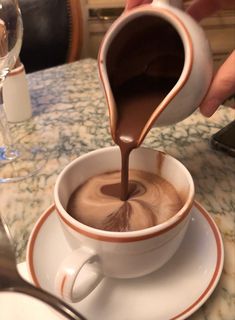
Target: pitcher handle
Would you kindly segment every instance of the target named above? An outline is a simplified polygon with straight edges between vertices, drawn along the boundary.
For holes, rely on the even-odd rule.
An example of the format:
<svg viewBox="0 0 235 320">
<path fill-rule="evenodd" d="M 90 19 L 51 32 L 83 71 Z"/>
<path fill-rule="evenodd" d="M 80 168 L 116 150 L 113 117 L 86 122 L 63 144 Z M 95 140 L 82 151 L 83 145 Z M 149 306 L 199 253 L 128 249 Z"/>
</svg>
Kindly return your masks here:
<svg viewBox="0 0 235 320">
<path fill-rule="evenodd" d="M 103 276 L 100 272 L 98 267 L 93 263 L 97 260 L 97 256 L 89 249 L 84 247 L 81 247 L 71 252 L 62 262 L 57 271 L 55 279 L 55 288 L 56 292 L 61 298 L 73 303 L 80 301 L 93 291 L 103 278 Z M 74 284 L 77 283 L 77 285 Z"/>
</svg>

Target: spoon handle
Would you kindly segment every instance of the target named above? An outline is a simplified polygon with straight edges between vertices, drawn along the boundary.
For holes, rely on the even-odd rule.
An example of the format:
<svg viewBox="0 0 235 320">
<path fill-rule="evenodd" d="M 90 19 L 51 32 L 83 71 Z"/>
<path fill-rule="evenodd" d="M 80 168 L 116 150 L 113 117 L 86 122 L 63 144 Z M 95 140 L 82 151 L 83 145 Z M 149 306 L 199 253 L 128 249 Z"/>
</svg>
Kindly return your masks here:
<svg viewBox="0 0 235 320">
<path fill-rule="evenodd" d="M 20 283 L 9 289 L 12 291 L 22 293 L 31 296 L 40 300 L 51 306 L 53 308 L 68 319 L 71 320 L 88 320 L 83 316 L 77 311 L 76 311 L 66 303 L 60 299 L 53 295 L 48 292 L 47 292 L 40 288 L 34 286 L 22 279 L 21 279 Z"/>
</svg>

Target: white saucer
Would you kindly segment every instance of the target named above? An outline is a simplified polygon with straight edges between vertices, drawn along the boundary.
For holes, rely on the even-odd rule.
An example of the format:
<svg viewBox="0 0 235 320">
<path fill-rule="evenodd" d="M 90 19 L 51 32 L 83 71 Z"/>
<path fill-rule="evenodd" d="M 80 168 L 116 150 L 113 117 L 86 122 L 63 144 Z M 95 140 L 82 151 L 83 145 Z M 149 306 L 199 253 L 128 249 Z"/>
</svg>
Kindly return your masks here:
<svg viewBox="0 0 235 320">
<path fill-rule="evenodd" d="M 156 272 L 142 278 L 126 280 L 104 279 L 96 289 L 86 298 L 82 301 L 73 305 L 80 312 L 90 320 L 156 320 L 183 319 L 187 318 L 201 306 L 208 298 L 215 288 L 222 273 L 224 253 L 222 240 L 218 228 L 210 216 L 199 204 L 195 203 L 192 218 L 186 235 L 182 245 L 173 258 L 162 268 Z M 27 266 L 34 283 L 54 294 L 54 278 L 57 267 L 71 249 L 65 239 L 58 218 L 52 206 L 40 218 L 36 224 L 30 238 L 27 250 Z"/>
</svg>

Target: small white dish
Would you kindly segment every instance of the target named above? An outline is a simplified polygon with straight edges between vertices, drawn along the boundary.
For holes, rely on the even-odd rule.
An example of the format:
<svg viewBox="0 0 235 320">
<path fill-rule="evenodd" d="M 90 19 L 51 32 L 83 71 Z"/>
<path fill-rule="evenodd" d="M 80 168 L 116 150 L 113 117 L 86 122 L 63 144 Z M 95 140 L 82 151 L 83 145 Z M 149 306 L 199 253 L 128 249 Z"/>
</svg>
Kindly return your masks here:
<svg viewBox="0 0 235 320">
<path fill-rule="evenodd" d="M 0 292 L 0 319 L 3 320 L 62 320 L 62 317 L 58 314 L 54 310 L 44 303 L 38 300 L 28 296 L 21 294 L 13 292 Z M 18 264 L 18 270 L 23 278 L 31 283 L 30 277 L 27 271 L 26 264 L 25 262 Z"/>
<path fill-rule="evenodd" d="M 224 256 L 223 244 L 219 230 L 211 217 L 199 204 L 195 202 L 191 221 L 183 243 L 173 258 L 161 269 L 147 276 L 135 279 L 122 280 L 105 278 L 89 296 L 80 302 L 72 305 L 90 320 L 118 320 L 123 319 L 128 320 L 185 319 L 197 310 L 209 297 L 215 288 L 222 272 Z M 40 217 L 33 230 L 29 240 L 27 251 L 27 264 L 28 270 L 35 284 L 55 294 L 54 284 L 57 267 L 63 258 L 71 249 L 66 241 L 58 218 L 52 206 Z"/>
</svg>

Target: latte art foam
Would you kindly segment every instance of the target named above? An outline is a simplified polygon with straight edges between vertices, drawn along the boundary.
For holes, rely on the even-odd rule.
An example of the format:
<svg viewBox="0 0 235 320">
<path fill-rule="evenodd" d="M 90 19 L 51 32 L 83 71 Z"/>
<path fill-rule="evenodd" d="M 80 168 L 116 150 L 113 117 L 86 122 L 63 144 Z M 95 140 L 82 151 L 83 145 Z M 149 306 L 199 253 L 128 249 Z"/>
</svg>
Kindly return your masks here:
<svg viewBox="0 0 235 320">
<path fill-rule="evenodd" d="M 129 196 L 127 201 L 120 200 L 120 172 L 116 171 L 92 177 L 76 190 L 69 199 L 67 210 L 75 219 L 86 225 L 99 229 L 111 231 L 132 231 L 147 228 L 162 223 L 170 218 L 178 212 L 182 206 L 182 202 L 176 191 L 172 185 L 164 179 L 157 175 L 139 170 L 130 170 L 129 175 Z"/>
</svg>

